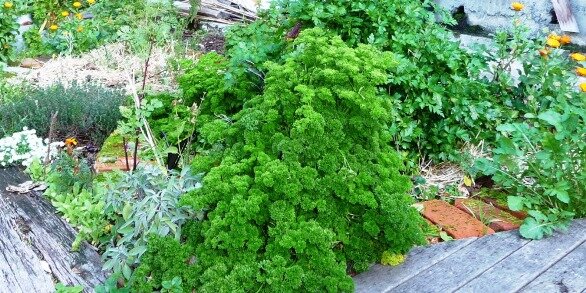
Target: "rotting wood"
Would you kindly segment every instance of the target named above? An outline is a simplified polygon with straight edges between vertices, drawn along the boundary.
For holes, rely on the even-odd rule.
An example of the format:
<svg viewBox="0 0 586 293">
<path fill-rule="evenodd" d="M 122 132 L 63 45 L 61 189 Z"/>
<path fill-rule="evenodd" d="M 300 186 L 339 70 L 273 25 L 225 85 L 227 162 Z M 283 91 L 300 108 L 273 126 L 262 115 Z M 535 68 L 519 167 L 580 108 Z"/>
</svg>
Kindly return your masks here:
<svg viewBox="0 0 586 293">
<path fill-rule="evenodd" d="M 95 286 L 103 283 L 106 278 L 99 255 L 93 247 L 86 243 L 82 244 L 78 252 L 72 252 L 71 247 L 76 235 L 75 231 L 62 219 L 57 215 L 55 209 L 36 192 L 32 192 L 28 194 L 18 194 L 6 192 L 6 186 L 15 185 L 30 179 L 17 168 L 0 169 L 0 292 L 6 289 L 10 292 L 54 292 L 51 276 L 55 281 L 68 285 L 83 286 L 86 292 L 90 292 Z M 51 271 L 51 275 L 44 272 L 42 262 L 46 262 Z"/>
<path fill-rule="evenodd" d="M 228 25 L 241 22 L 248 22 L 256 20 L 257 18 L 255 1 L 247 0 L 202 0 L 199 5 L 198 11 L 195 19 L 201 22 L 218 25 Z M 190 16 L 192 13 L 192 8 L 189 0 L 184 0 L 180 1 L 174 1 L 174 5 L 182 16 Z"/>
<path fill-rule="evenodd" d="M 578 24 L 574 16 L 571 11 L 571 7 L 569 1 L 570 0 L 552 0 L 553 7 L 559 24 L 562 31 L 569 32 L 580 33 L 579 29 Z"/>
</svg>

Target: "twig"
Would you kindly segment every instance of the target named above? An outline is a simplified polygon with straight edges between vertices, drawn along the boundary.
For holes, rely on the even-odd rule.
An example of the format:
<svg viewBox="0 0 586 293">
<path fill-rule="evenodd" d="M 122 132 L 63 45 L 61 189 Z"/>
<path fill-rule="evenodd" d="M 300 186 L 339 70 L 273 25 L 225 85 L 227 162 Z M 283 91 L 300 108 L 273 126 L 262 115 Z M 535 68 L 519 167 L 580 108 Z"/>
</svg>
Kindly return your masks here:
<svg viewBox="0 0 586 293">
<path fill-rule="evenodd" d="M 58 111 L 52 114 L 50 125 L 48 138 L 47 153 L 47 154 L 44 161 L 44 165 L 46 166 L 50 163 L 51 145 L 52 141 L 54 137 L 55 125 L 57 121 Z"/>
<path fill-rule="evenodd" d="M 123 137 L 123 144 L 124 152 L 125 156 L 126 170 L 130 171 L 129 159 L 127 146 L 127 141 L 126 137 Z"/>
<path fill-rule="evenodd" d="M 154 43 L 153 41 L 150 41 L 150 45 L 148 55 L 146 60 L 145 63 L 143 75 L 143 79 L 140 96 L 138 94 L 138 98 L 139 106 L 140 106 L 145 94 L 146 83 L 148 75 L 149 64 L 153 49 Z M 138 145 L 139 141 L 138 130 L 135 141 L 135 142 L 133 158 L 133 170 L 136 170 L 138 162 L 137 159 Z"/>
</svg>

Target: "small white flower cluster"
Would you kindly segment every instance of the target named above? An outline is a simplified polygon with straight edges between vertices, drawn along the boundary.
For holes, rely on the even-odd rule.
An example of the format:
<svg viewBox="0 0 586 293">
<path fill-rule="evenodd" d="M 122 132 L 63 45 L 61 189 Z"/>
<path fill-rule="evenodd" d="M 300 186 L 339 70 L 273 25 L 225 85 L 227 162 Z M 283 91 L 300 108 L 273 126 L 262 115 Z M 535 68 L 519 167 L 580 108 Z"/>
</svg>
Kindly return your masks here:
<svg viewBox="0 0 586 293">
<path fill-rule="evenodd" d="M 36 135 L 36 130 L 30 130 L 25 127 L 22 132 L 15 133 L 10 136 L 0 139 L 0 167 L 12 166 L 14 165 L 21 164 L 27 168 L 35 158 L 37 159 L 44 160 L 47 154 L 47 147 L 48 139 L 44 140 Z M 55 157 L 59 150 L 65 144 L 62 142 L 51 143 L 50 154 L 51 158 Z"/>
</svg>

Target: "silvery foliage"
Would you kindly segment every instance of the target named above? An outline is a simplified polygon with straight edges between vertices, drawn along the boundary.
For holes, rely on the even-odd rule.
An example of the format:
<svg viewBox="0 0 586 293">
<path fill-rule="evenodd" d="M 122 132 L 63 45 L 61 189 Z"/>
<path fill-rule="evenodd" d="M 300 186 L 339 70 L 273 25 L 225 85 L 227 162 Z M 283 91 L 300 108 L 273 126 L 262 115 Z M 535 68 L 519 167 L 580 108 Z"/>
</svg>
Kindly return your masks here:
<svg viewBox="0 0 586 293">
<path fill-rule="evenodd" d="M 106 187 L 105 196 L 105 211 L 107 215 L 114 215 L 115 225 L 113 229 L 112 237 L 103 256 L 105 261 L 104 270 L 112 270 L 116 273 L 121 273 L 127 280 L 133 272 L 131 268 L 139 263 L 140 258 L 146 250 L 148 238 L 152 235 L 167 236 L 172 236 L 179 240 L 181 233 L 181 226 L 189 219 L 201 218 L 201 213 L 196 213 L 187 207 L 179 206 L 180 196 L 188 192 L 201 187 L 200 176 L 192 174 L 188 167 L 179 172 L 172 171 L 168 173 L 160 168 L 144 164 L 135 171 L 123 174 L 121 179 L 112 185 Z"/>
<path fill-rule="evenodd" d="M 23 166 L 28 167 L 34 159 L 44 160 L 47 155 L 47 147 L 48 139 L 44 140 L 36 135 L 36 130 L 25 128 L 21 131 L 0 139 L 0 166 L 3 167 L 12 166 L 20 164 Z M 58 152 L 59 148 L 63 147 L 63 142 L 55 142 L 51 144 L 50 157 L 54 158 Z"/>
</svg>

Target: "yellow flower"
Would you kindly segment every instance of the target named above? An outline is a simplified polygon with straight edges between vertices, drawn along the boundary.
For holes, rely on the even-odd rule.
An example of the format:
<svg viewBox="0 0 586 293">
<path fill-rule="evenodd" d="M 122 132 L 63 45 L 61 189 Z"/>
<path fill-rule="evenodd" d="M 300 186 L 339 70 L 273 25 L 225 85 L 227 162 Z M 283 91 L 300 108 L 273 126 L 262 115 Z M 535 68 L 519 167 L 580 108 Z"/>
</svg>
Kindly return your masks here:
<svg viewBox="0 0 586 293">
<path fill-rule="evenodd" d="M 79 13 L 76 13 L 75 15 L 78 20 L 82 20 L 83 18 L 83 14 Z"/>
<path fill-rule="evenodd" d="M 551 33 L 548 37 L 548 39 L 553 39 L 557 41 L 561 41 L 562 37 L 558 35 L 555 33 Z"/>
<path fill-rule="evenodd" d="M 13 3 L 11 2 L 4 2 L 3 6 L 4 8 L 9 9 L 13 7 Z"/>
<path fill-rule="evenodd" d="M 63 11 L 62 13 L 61 11 L 61 15 L 64 17 L 65 17 L 69 16 L 69 12 L 67 11 Z"/>
<path fill-rule="evenodd" d="M 514 2 L 511 4 L 511 8 L 516 11 L 521 11 L 524 7 L 524 5 L 522 3 L 518 2 Z"/>
<path fill-rule="evenodd" d="M 576 72 L 578 76 L 586 77 L 586 68 L 580 67 L 578 68 L 576 68 Z"/>
<path fill-rule="evenodd" d="M 579 62 L 586 61 L 586 55 L 584 55 L 580 53 L 572 53 L 574 54 L 570 54 L 570 57 L 574 60 Z"/>
<path fill-rule="evenodd" d="M 78 143 L 76 139 L 74 138 L 67 138 L 65 141 L 65 145 L 68 146 L 76 146 Z"/>
<path fill-rule="evenodd" d="M 95 0 L 87 0 L 88 4 L 92 5 L 93 4 L 95 3 Z"/>
<path fill-rule="evenodd" d="M 560 40 L 559 40 L 562 45 L 570 44 L 572 39 L 571 38 L 571 37 L 567 35 L 562 35 L 564 36 L 561 36 Z"/>
<path fill-rule="evenodd" d="M 83 27 L 82 26 L 78 26 L 77 28 L 77 32 L 83 32 Z"/>
<path fill-rule="evenodd" d="M 59 28 L 58 25 L 54 24 L 50 26 L 49 29 L 53 31 L 55 31 Z"/>
<path fill-rule="evenodd" d="M 553 38 L 548 38 L 547 43 L 548 46 L 555 48 L 559 48 L 561 45 L 560 41 L 557 40 Z"/>
<path fill-rule="evenodd" d="M 76 1 L 76 2 L 73 3 L 73 7 L 78 8 L 80 8 L 82 6 L 81 2 Z"/>
<path fill-rule="evenodd" d="M 584 91 L 586 94 L 586 82 L 584 82 L 579 85 L 579 86 L 583 93 Z"/>
</svg>

